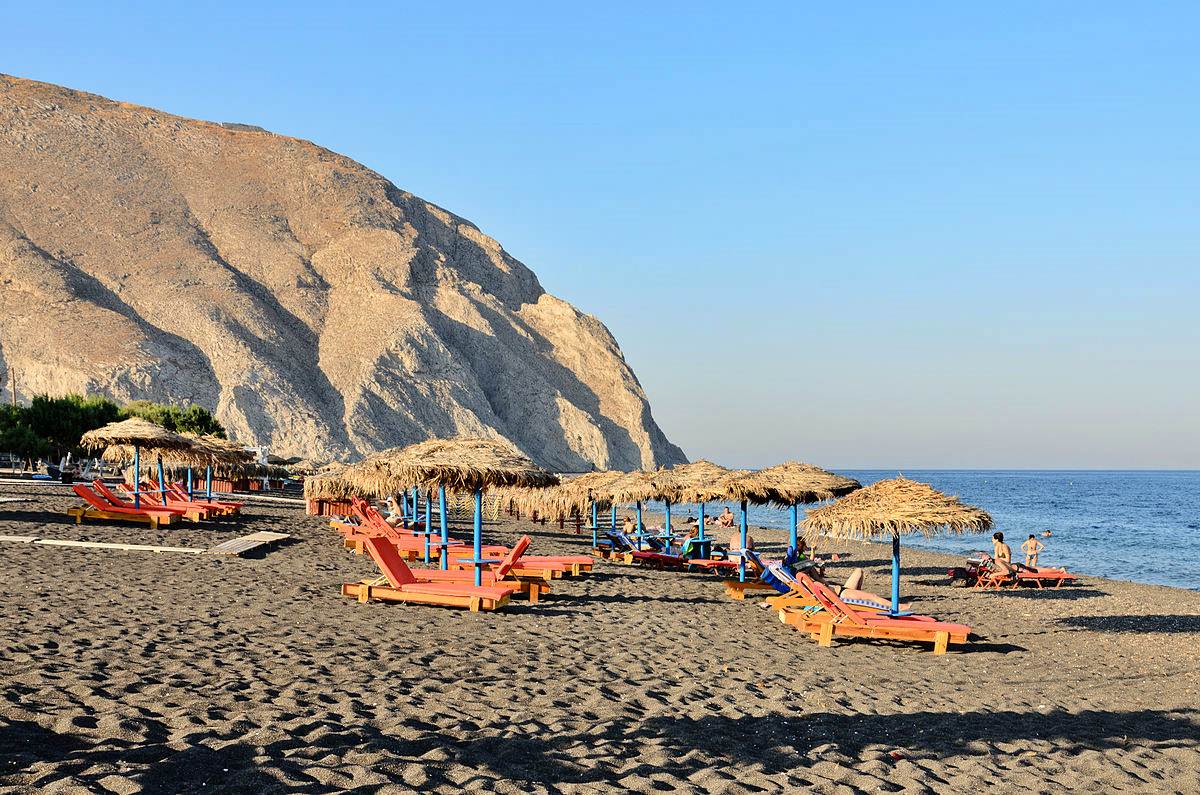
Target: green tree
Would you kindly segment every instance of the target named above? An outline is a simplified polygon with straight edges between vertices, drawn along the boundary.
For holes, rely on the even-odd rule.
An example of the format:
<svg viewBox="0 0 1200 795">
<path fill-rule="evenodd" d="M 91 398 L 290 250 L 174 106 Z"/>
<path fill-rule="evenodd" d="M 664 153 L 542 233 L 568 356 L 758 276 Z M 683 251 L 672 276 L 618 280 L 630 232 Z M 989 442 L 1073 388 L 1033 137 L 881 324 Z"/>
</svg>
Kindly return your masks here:
<svg viewBox="0 0 1200 795">
<path fill-rule="evenodd" d="M 54 398 L 47 395 L 36 395 L 26 411 L 28 425 L 34 434 L 43 440 L 57 458 L 69 452 L 78 451 L 80 438 L 87 431 L 100 427 L 119 418 L 120 410 L 116 403 L 102 396 L 85 397 L 76 393 Z"/>
<path fill-rule="evenodd" d="M 31 429 L 28 420 L 28 411 L 26 407 L 3 404 L 0 408 L 0 452 L 12 453 L 29 462 L 49 451 L 49 445 Z"/>
<path fill-rule="evenodd" d="M 193 404 L 185 408 L 143 400 L 128 403 L 122 411 L 125 416 L 137 416 L 175 432 L 188 432 L 200 434 L 210 434 L 225 438 L 225 429 L 204 407 Z"/>
</svg>

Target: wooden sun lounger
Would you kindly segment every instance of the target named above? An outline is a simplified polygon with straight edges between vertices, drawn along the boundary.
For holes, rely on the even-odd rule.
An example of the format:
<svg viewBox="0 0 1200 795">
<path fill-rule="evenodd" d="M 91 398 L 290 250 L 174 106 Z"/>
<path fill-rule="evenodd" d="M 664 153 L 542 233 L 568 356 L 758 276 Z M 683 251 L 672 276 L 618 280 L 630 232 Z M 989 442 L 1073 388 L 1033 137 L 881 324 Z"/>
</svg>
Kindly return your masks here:
<svg viewBox="0 0 1200 795">
<path fill-rule="evenodd" d="M 420 582 L 390 541 L 380 537 L 365 537 L 364 543 L 368 552 L 379 567 L 387 584 L 379 584 L 375 581 L 342 584 L 341 595 L 355 597 L 362 604 L 374 599 L 384 601 L 436 605 L 468 609 L 473 612 L 497 610 L 507 604 L 515 589 L 507 586 L 476 586 L 472 584 Z"/>
<path fill-rule="evenodd" d="M 185 505 L 193 505 L 219 515 L 235 515 L 240 513 L 243 503 L 201 499 L 191 496 L 177 483 L 171 483 L 166 486 L 169 502 Z M 155 481 L 149 481 L 152 488 L 156 487 Z"/>
<path fill-rule="evenodd" d="M 780 621 L 809 633 L 822 646 L 830 646 L 834 636 L 879 638 L 933 643 L 934 655 L 944 655 L 949 644 L 962 644 L 967 642 L 971 631 L 969 626 L 940 622 L 928 616 L 885 616 L 869 611 L 855 609 L 839 598 L 831 589 L 802 573 L 797 573 L 796 578 L 820 606 L 820 611 L 786 608 L 779 611 Z"/>
<path fill-rule="evenodd" d="M 490 586 L 511 587 L 526 595 L 531 603 L 538 603 L 541 594 L 548 593 L 553 574 L 547 571 L 539 571 L 536 576 L 517 576 L 515 566 L 521 556 L 531 543 L 529 536 L 522 536 L 505 557 L 482 573 L 482 584 Z M 450 582 L 474 584 L 474 569 L 411 569 L 414 576 L 420 582 Z"/>
<path fill-rule="evenodd" d="M 390 540 L 406 560 L 413 561 L 425 555 L 426 543 L 422 537 L 410 534 L 388 524 L 378 512 L 364 501 L 356 498 L 350 501 L 358 524 L 330 520 L 330 524 L 343 534 L 345 546 L 359 554 L 365 554 L 363 540 L 367 537 L 381 537 Z M 484 554 L 500 556 L 507 553 L 508 549 L 501 546 L 485 545 L 482 550 Z M 431 559 L 439 559 L 441 552 L 440 540 L 430 539 L 429 552 Z M 470 556 L 471 550 L 463 542 L 451 539 L 451 550 L 461 550 L 461 556 Z"/>
<path fill-rule="evenodd" d="M 166 504 L 162 504 L 162 494 L 156 491 L 141 491 L 140 496 L 141 502 L 145 505 L 150 505 L 174 512 L 193 520 L 202 519 L 211 519 L 215 515 L 225 516 L 226 512 L 224 508 L 214 508 L 204 504 L 191 502 L 181 502 L 173 497 L 168 490 Z M 109 492 L 112 496 L 109 501 L 121 500 L 123 504 L 132 506 L 133 492 L 132 486 L 123 483 L 118 485 L 120 494 Z"/>
<path fill-rule="evenodd" d="M 142 506 L 138 509 L 133 503 L 123 499 L 112 491 L 101 481 L 97 479 L 92 482 L 92 487 L 97 494 L 111 506 L 135 510 L 151 510 L 168 512 L 195 522 L 208 517 L 207 512 L 197 508 L 187 508 L 162 504 L 156 495 L 141 495 Z"/>
<path fill-rule="evenodd" d="M 86 501 L 86 505 L 68 509 L 67 514 L 73 517 L 79 525 L 86 519 L 99 519 L 143 522 L 149 524 L 153 530 L 162 525 L 170 525 L 178 514 L 172 512 L 149 508 L 135 509 L 131 507 L 127 508 L 111 504 L 83 484 L 75 484 L 72 488 L 77 495 Z"/>
<path fill-rule="evenodd" d="M 1078 576 L 1063 569 L 1043 567 L 1030 567 L 1014 562 L 1008 565 L 1014 570 L 1010 573 L 1001 573 L 990 568 L 978 577 L 974 588 L 981 590 L 999 590 L 1007 586 L 1011 590 L 1024 585 L 1033 585 L 1041 589 L 1052 583 L 1055 590 L 1061 588 L 1064 583 L 1076 583 Z M 985 563 L 991 559 L 985 558 Z"/>
<path fill-rule="evenodd" d="M 388 524 L 379 512 L 363 500 L 356 498 L 350 501 L 360 526 L 340 526 L 354 528 L 348 532 L 379 535 L 393 541 L 410 561 L 424 554 L 425 542 L 420 536 L 408 535 Z M 525 579 L 538 579 L 547 571 L 555 572 L 555 576 L 560 577 L 567 573 L 576 576 L 592 569 L 594 561 L 586 556 L 522 556 L 521 562 L 512 569 L 513 575 Z M 473 547 L 463 542 L 451 539 L 451 546 L 445 551 L 448 557 L 447 565 L 452 568 L 472 567 L 465 559 L 473 557 Z M 501 556 L 509 554 L 510 549 L 500 545 L 483 545 L 482 550 L 484 555 Z M 430 538 L 430 559 L 440 559 L 442 552 L 439 540 Z M 356 538 L 355 547 L 361 547 Z"/>
<path fill-rule="evenodd" d="M 776 589 L 756 578 L 744 581 L 734 580 L 725 580 L 723 584 L 727 595 L 734 600 L 745 600 L 747 591 L 768 591 L 772 593 L 778 593 Z"/>
</svg>

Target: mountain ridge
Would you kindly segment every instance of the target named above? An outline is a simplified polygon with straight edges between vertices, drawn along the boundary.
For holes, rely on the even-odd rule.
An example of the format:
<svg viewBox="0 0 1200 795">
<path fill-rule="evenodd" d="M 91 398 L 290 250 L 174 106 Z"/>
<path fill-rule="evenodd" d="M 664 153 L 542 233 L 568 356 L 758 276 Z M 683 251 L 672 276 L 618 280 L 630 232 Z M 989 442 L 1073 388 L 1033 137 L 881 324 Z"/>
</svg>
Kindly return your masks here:
<svg viewBox="0 0 1200 795">
<path fill-rule="evenodd" d="M 434 436 L 462 434 L 507 438 L 540 463 L 558 469 L 655 467 L 687 460 L 657 427 L 640 384 L 604 323 L 544 291 L 535 274 L 469 221 L 399 188 L 375 171 L 309 141 L 234 124 L 195 120 L 58 86 L 0 74 L 0 367 L 16 367 L 18 395 L 90 391 L 122 400 L 142 398 L 204 404 L 241 440 L 270 445 L 278 454 L 343 458 Z"/>
</svg>

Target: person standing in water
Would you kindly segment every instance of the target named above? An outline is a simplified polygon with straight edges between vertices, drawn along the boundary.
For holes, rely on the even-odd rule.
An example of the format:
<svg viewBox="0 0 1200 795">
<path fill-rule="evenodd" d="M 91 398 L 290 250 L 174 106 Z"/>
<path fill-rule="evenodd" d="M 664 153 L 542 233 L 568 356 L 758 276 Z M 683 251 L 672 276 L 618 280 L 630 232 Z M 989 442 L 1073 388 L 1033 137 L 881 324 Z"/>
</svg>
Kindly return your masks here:
<svg viewBox="0 0 1200 795">
<path fill-rule="evenodd" d="M 1038 541 L 1034 534 L 1030 534 L 1027 540 L 1022 544 L 1021 549 L 1025 556 L 1025 565 L 1029 567 L 1037 567 L 1039 553 L 1043 550 L 1045 546 L 1042 542 Z"/>
</svg>

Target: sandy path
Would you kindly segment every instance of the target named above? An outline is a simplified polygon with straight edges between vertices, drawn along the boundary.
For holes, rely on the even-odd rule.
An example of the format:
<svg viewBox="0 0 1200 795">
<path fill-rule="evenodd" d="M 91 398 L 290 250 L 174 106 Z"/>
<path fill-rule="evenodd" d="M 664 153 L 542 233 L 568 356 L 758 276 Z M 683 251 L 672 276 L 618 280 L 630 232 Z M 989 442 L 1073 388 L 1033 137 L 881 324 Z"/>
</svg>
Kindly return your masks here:
<svg viewBox="0 0 1200 795">
<path fill-rule="evenodd" d="M 199 546 L 262 528 L 297 533 L 298 542 L 251 560 L 46 547 L 0 542 L 0 658 L 4 700 L 0 704 L 0 791 L 240 791 L 535 791 L 740 792 L 812 789 L 819 792 L 944 791 L 999 781 L 1007 791 L 1101 786 L 1140 791 L 1190 791 L 1200 777 L 1199 663 L 1200 593 L 1089 578 L 1085 585 L 1063 591 L 984 594 L 941 586 L 947 556 L 908 551 L 904 590 L 923 612 L 972 625 L 985 639 L 940 658 L 911 645 L 844 641 L 824 650 L 753 604 L 728 601 L 715 578 L 604 566 L 590 579 L 562 581 L 540 606 L 517 602 L 501 615 L 353 602 L 338 596 L 338 583 L 371 574 L 371 563 L 341 550 L 331 530 L 292 507 L 254 505 L 241 526 L 222 530 L 67 524 L 60 511 L 74 502 L 59 487 L 4 485 L 4 496 L 35 496 L 37 501 L 0 508 L 0 533 Z M 535 535 L 535 551 L 580 551 L 589 537 L 508 522 L 486 528 L 490 539 L 510 540 L 521 530 Z M 887 565 L 879 546 L 843 548 L 870 570 L 868 584 L 884 591 Z"/>
</svg>

